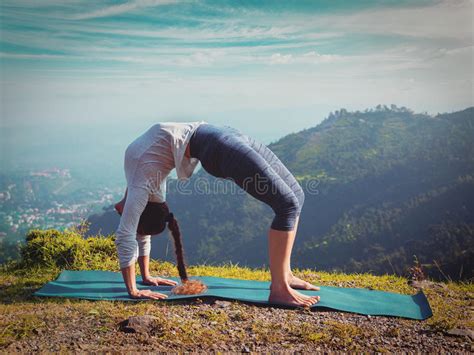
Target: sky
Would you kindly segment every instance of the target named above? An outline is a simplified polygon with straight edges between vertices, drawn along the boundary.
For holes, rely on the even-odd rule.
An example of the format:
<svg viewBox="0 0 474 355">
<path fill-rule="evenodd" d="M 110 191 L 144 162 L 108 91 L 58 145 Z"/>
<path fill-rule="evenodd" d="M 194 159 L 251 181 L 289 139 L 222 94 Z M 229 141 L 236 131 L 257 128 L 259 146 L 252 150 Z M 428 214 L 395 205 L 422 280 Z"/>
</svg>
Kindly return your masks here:
<svg viewBox="0 0 474 355">
<path fill-rule="evenodd" d="M 2 157 L 26 154 L 25 145 L 31 145 L 38 133 L 60 147 L 65 141 L 85 145 L 79 136 L 89 137 L 89 143 L 106 139 L 117 149 L 122 149 L 138 134 L 155 122 L 204 120 L 211 123 L 234 126 L 266 143 L 273 141 L 286 134 L 314 126 L 336 109 L 361 110 L 381 104 L 405 106 L 417 112 L 439 113 L 460 110 L 473 105 L 473 1 L 460 0 L 426 1 L 341 1 L 337 0 L 283 1 L 136 0 L 132 1 L 44 0 L 40 1 L 2 0 L 0 4 L 0 84 L 2 144 Z"/>
</svg>

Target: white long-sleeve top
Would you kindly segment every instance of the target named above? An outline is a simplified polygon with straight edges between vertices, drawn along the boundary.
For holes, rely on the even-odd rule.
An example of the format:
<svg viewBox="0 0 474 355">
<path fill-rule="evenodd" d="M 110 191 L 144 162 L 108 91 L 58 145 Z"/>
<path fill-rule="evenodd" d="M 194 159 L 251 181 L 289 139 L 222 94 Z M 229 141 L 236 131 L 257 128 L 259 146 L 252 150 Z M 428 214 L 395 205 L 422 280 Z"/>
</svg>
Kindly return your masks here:
<svg viewBox="0 0 474 355">
<path fill-rule="evenodd" d="M 128 191 L 124 207 L 116 234 L 116 244 L 121 269 L 136 263 L 137 256 L 149 255 L 151 247 L 150 235 L 138 235 L 137 230 L 139 219 L 148 201 L 159 202 L 164 202 L 166 195 L 166 178 L 175 167 L 178 179 L 186 179 L 190 177 L 199 162 L 197 158 L 189 158 L 185 156 L 186 148 L 192 135 L 199 125 L 207 122 L 201 121 L 197 122 L 183 123 L 168 122 L 156 124 L 132 142 L 125 151 L 124 167 Z"/>
</svg>

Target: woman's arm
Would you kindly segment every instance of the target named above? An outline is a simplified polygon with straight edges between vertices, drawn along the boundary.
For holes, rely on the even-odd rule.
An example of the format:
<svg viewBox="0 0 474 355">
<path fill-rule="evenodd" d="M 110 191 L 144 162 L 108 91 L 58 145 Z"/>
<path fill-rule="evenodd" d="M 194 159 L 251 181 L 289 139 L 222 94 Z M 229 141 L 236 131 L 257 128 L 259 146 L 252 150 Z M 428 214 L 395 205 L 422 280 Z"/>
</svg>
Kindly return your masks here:
<svg viewBox="0 0 474 355">
<path fill-rule="evenodd" d="M 151 249 L 151 235 L 142 235 L 137 233 L 136 239 L 138 244 L 138 261 L 143 281 L 145 282 L 150 277 L 149 268 L 149 257 Z"/>
<path fill-rule="evenodd" d="M 146 285 L 156 286 L 161 285 L 170 286 L 174 286 L 178 284 L 175 280 L 166 279 L 158 277 L 152 277 L 149 272 L 149 260 L 150 260 L 149 256 L 139 256 L 138 261 L 141 271 L 143 283 Z"/>
<path fill-rule="evenodd" d="M 116 232 L 116 243 L 121 270 L 129 295 L 134 298 L 167 298 L 166 294 L 154 293 L 148 290 L 138 290 L 136 286 L 135 275 L 135 263 L 137 259 L 137 254 L 138 244 L 136 238 L 136 233 L 139 219 L 148 201 L 148 191 L 142 188 L 132 187 L 127 190 L 127 196 L 118 228 Z"/>
<path fill-rule="evenodd" d="M 159 285 L 166 285 L 173 286 L 178 283 L 174 281 L 157 277 L 151 277 L 149 269 L 150 254 L 151 246 L 151 235 L 145 235 L 137 234 L 138 249 L 139 251 L 138 262 L 140 269 L 142 277 L 143 283 L 146 285 L 158 286 Z"/>
<path fill-rule="evenodd" d="M 159 293 L 153 292 L 150 290 L 139 290 L 136 288 L 135 273 L 135 265 L 133 264 L 128 267 L 121 269 L 124 280 L 129 294 L 131 298 L 141 298 L 162 299 L 167 298 L 167 295 Z"/>
</svg>

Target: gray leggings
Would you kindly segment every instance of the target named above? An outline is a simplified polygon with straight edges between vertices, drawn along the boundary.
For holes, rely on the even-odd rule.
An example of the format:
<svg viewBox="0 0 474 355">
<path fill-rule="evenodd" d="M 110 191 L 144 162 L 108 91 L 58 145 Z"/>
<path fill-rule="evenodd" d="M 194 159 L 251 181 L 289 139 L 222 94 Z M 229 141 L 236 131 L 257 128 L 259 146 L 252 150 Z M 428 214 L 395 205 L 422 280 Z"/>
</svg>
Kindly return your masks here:
<svg viewBox="0 0 474 355">
<path fill-rule="evenodd" d="M 275 213 L 271 226 L 272 229 L 283 231 L 292 231 L 295 226 L 296 218 L 300 215 L 304 200 L 304 193 L 301 187 L 294 177 L 273 152 L 269 148 L 250 137 L 231 127 L 222 127 L 209 124 L 201 124 L 190 139 L 190 152 L 192 157 L 199 159 L 203 168 L 210 174 L 216 177 L 233 180 L 237 185 L 254 197 L 270 206 Z"/>
</svg>

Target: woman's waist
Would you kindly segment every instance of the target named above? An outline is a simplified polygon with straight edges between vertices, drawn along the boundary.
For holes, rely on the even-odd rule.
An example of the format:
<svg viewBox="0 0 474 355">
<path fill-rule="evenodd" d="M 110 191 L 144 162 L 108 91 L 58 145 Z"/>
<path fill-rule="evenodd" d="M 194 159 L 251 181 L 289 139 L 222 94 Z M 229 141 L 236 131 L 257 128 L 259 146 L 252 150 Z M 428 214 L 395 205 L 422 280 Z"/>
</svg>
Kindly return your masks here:
<svg viewBox="0 0 474 355">
<path fill-rule="evenodd" d="M 210 124 L 202 124 L 195 131 L 190 140 L 190 153 L 192 157 L 200 159 L 203 154 L 217 154 L 229 144 L 229 139 L 232 138 L 243 137 L 244 135 L 237 129 L 227 126 L 217 126 Z"/>
</svg>

